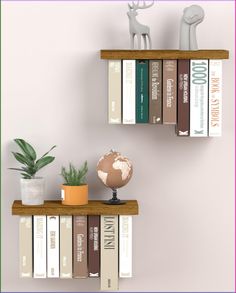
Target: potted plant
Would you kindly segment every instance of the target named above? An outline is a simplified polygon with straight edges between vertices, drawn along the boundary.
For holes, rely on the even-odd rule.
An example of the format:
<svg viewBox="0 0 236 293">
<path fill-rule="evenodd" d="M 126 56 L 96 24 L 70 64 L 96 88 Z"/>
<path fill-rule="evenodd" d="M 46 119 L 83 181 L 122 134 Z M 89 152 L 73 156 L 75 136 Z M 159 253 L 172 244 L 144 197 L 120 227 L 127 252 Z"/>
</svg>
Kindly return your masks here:
<svg viewBox="0 0 236 293">
<path fill-rule="evenodd" d="M 14 170 L 21 172 L 22 177 L 21 180 L 21 192 L 22 204 L 27 205 L 42 205 L 44 202 L 43 197 L 45 193 L 45 182 L 44 178 L 40 177 L 36 177 L 37 172 L 44 167 L 52 162 L 56 158 L 51 156 L 47 156 L 50 151 L 56 147 L 55 145 L 47 152 L 43 156 L 38 159 L 36 152 L 32 146 L 23 139 L 14 139 L 15 143 L 17 144 L 21 151 L 22 152 L 12 152 L 16 160 L 22 164 L 21 168 L 8 168 Z"/>
<path fill-rule="evenodd" d="M 64 179 L 65 183 L 62 186 L 62 204 L 67 205 L 84 205 L 88 204 L 88 185 L 85 183 L 86 179 L 86 175 L 88 171 L 88 167 L 87 162 L 87 161 L 82 165 L 80 169 L 75 168 L 70 162 L 68 170 L 64 167 L 62 167 L 61 171 L 61 175 Z"/>
</svg>

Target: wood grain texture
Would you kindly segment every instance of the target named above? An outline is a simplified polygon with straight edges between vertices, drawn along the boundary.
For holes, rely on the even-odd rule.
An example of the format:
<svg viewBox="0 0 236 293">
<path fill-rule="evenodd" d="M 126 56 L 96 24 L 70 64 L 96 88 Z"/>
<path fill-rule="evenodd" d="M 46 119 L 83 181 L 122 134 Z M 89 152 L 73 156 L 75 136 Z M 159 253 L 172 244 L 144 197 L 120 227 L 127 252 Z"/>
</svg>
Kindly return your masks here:
<svg viewBox="0 0 236 293">
<path fill-rule="evenodd" d="M 22 205 L 22 202 L 19 200 L 15 200 L 12 205 L 12 215 L 72 215 L 138 215 L 138 202 L 135 200 L 127 200 L 127 203 L 122 205 L 108 205 L 104 204 L 104 201 L 98 200 L 90 200 L 87 205 L 79 206 L 70 206 L 62 205 L 61 201 L 54 201 L 48 200 L 44 202 L 44 205 L 30 206 Z"/>
<path fill-rule="evenodd" d="M 229 59 L 229 50 L 203 50 L 191 51 L 169 50 L 101 50 L 100 55 L 101 59 L 106 59 L 110 60 L 115 59 L 152 59 Z"/>
</svg>

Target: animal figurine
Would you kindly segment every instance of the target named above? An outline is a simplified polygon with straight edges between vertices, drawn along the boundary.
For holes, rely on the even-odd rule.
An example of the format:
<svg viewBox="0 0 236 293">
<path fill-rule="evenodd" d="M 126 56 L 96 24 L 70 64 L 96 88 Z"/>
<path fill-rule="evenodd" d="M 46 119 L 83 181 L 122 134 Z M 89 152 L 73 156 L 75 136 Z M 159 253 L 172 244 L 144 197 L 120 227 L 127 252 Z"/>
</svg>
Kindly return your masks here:
<svg viewBox="0 0 236 293">
<path fill-rule="evenodd" d="M 180 29 L 180 50 L 198 50 L 197 40 L 196 35 L 196 29 L 197 25 L 203 21 L 204 17 L 204 11 L 202 7 L 198 5 L 192 5 L 189 7 L 185 7 L 183 15 L 181 20 Z"/>
<path fill-rule="evenodd" d="M 152 44 L 150 34 L 150 28 L 147 26 L 142 24 L 137 21 L 136 16 L 138 15 L 137 10 L 140 9 L 145 9 L 150 7 L 154 4 L 154 0 L 151 2 L 153 3 L 148 4 L 147 5 L 145 1 L 142 1 L 144 5 L 140 5 L 140 1 L 136 1 L 138 2 L 136 3 L 132 0 L 132 4 L 128 4 L 128 6 L 129 10 L 127 14 L 129 19 L 129 27 L 130 35 L 131 49 L 134 49 L 135 37 L 136 36 L 137 38 L 138 44 L 138 48 L 140 51 L 141 47 L 141 40 L 143 37 L 144 49 L 147 49 L 147 41 L 149 45 L 149 49 L 153 48 L 152 47 Z"/>
</svg>

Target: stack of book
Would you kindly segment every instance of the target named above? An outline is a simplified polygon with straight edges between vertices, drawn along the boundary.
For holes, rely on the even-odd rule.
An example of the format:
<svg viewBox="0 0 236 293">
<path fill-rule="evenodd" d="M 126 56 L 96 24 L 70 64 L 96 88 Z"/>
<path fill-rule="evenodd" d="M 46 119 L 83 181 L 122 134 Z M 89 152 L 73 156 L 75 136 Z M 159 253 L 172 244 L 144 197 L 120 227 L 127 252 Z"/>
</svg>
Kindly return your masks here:
<svg viewBox="0 0 236 293">
<path fill-rule="evenodd" d="M 101 278 L 101 290 L 118 290 L 118 278 L 128 278 L 132 276 L 132 216 L 109 216 L 105 215 L 101 216 L 40 216 L 20 216 L 20 277 L 49 278 Z"/>
<path fill-rule="evenodd" d="M 222 61 L 218 59 L 210 60 L 206 59 L 186 60 L 108 60 L 108 95 L 109 99 L 108 112 L 108 119 L 110 124 L 134 124 L 139 123 L 162 124 L 171 124 L 176 125 L 175 129 L 178 136 L 203 137 L 212 136 L 221 136 L 222 118 Z"/>
</svg>

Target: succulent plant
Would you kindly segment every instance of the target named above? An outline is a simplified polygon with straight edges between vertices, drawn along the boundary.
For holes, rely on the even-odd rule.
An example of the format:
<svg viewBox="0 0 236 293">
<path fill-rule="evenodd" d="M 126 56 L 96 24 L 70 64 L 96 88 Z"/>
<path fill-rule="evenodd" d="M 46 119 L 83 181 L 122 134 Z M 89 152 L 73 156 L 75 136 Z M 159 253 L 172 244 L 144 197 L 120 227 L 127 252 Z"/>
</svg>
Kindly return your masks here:
<svg viewBox="0 0 236 293">
<path fill-rule="evenodd" d="M 80 169 L 76 168 L 72 163 L 69 164 L 69 168 L 67 169 L 64 167 L 62 167 L 61 171 L 61 175 L 64 179 L 65 181 L 64 185 L 73 186 L 78 186 L 86 184 L 85 182 L 86 180 L 86 175 L 88 171 L 88 165 L 86 160 L 83 165 L 82 165 Z"/>
</svg>

